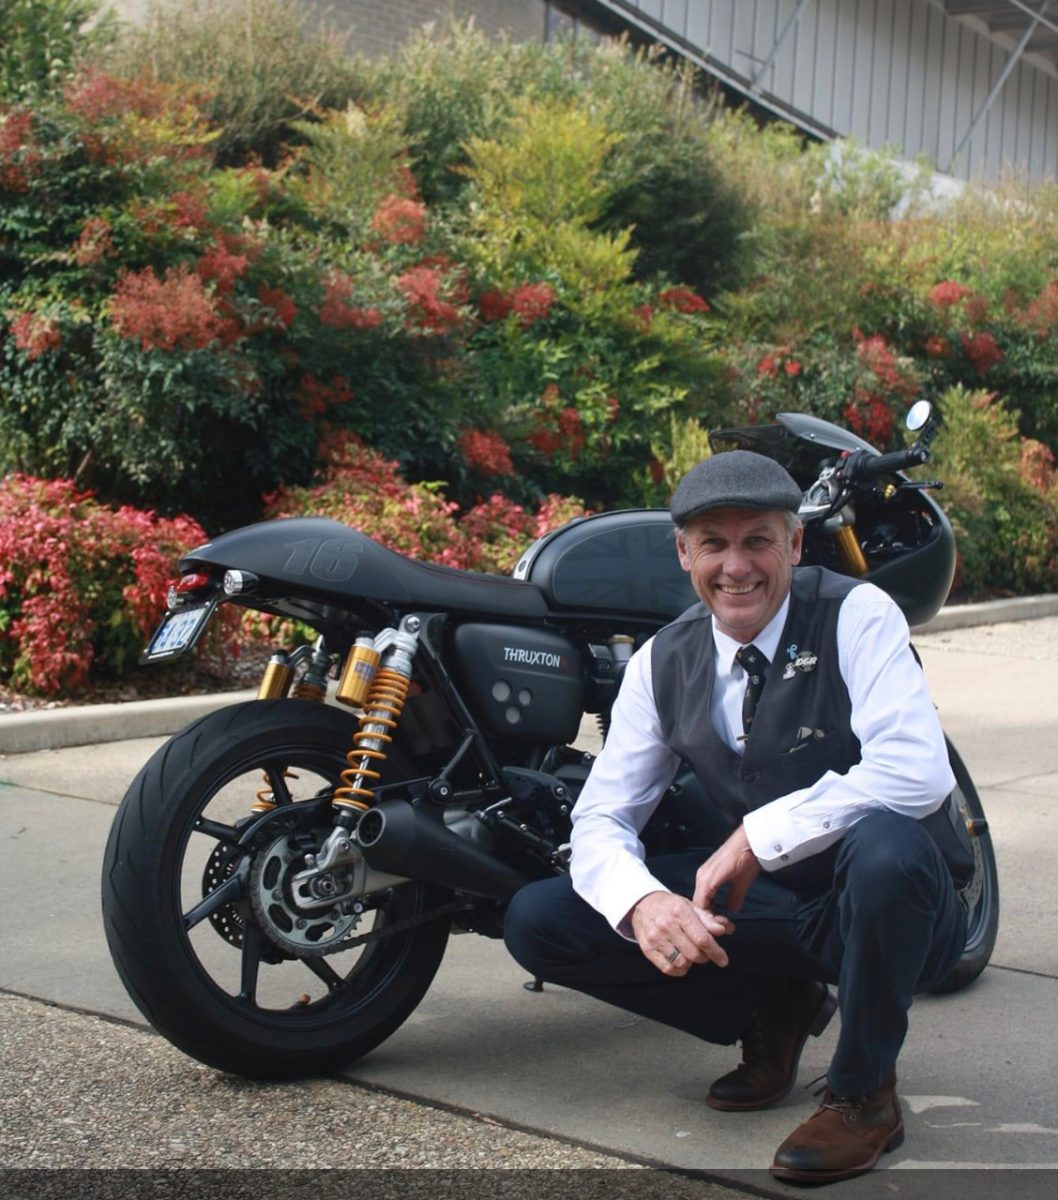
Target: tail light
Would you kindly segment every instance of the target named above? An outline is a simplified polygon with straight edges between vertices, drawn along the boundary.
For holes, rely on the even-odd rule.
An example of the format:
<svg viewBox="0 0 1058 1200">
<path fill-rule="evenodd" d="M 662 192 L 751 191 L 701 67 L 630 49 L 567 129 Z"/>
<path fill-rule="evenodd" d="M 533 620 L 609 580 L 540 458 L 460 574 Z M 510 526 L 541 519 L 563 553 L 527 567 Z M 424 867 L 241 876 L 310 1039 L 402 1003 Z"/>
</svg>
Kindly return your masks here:
<svg viewBox="0 0 1058 1200">
<path fill-rule="evenodd" d="M 203 572 L 184 574 L 169 587 L 167 594 L 167 605 L 169 609 L 176 608 L 192 597 L 194 593 L 207 587 L 210 583 L 210 578 L 208 574 Z"/>
</svg>

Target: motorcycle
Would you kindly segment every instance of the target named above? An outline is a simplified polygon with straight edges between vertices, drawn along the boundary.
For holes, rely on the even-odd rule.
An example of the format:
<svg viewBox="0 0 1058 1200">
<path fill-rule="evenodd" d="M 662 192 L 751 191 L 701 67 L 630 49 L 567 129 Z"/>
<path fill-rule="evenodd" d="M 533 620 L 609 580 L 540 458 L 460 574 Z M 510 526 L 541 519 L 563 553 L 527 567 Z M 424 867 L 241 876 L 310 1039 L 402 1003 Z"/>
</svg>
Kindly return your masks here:
<svg viewBox="0 0 1058 1200">
<path fill-rule="evenodd" d="M 594 716 L 604 739 L 623 670 L 633 650 L 697 599 L 677 561 L 668 511 L 641 508 L 575 520 L 530 545 L 509 579 L 411 561 L 353 529 L 319 517 L 276 520 L 235 530 L 189 552 L 143 662 L 165 661 L 191 652 L 223 603 L 298 620 L 317 636 L 294 651 L 273 653 L 254 701 L 232 705 L 194 722 L 159 749 L 134 779 L 114 819 L 103 866 L 103 917 L 110 950 L 122 982 L 151 1024 L 177 1047 L 208 1065 L 254 1077 L 292 1077 L 331 1071 L 371 1051 L 408 1019 L 431 984 L 453 929 L 501 937 L 505 904 L 524 883 L 568 869 L 570 812 L 594 758 L 577 741 L 585 715 Z M 716 431 L 713 446 L 751 448 L 781 460 L 803 487 L 804 559 L 870 580 L 890 593 L 914 625 L 937 613 L 952 583 L 955 555 L 952 528 L 924 485 L 903 472 L 928 458 L 935 425 L 927 406 L 913 408 L 914 445 L 887 455 L 829 422 L 801 414 L 781 414 L 775 425 Z M 971 930 L 965 954 L 939 990 L 962 989 L 985 969 L 997 934 L 999 885 L 987 822 L 970 775 L 949 743 L 956 784 L 947 811 L 972 844 L 973 877 L 961 893 Z M 718 843 L 731 830 L 718 826 L 692 772 L 680 772 L 642 836 L 649 851 Z"/>
</svg>

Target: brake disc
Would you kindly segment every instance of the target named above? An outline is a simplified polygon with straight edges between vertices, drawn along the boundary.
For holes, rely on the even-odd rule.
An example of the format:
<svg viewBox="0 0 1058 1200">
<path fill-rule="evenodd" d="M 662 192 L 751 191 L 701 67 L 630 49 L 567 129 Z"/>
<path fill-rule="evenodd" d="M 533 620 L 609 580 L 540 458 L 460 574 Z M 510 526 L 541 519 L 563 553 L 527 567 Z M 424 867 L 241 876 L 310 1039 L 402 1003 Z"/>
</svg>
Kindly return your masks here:
<svg viewBox="0 0 1058 1200">
<path fill-rule="evenodd" d="M 230 877 L 245 854 L 245 849 L 222 843 L 217 844 L 205 865 L 202 883 L 203 897 L 208 896 Z M 243 944 L 244 920 L 236 902 L 231 902 L 210 913 L 208 920 L 219 935 L 232 946 L 241 949 Z"/>
</svg>

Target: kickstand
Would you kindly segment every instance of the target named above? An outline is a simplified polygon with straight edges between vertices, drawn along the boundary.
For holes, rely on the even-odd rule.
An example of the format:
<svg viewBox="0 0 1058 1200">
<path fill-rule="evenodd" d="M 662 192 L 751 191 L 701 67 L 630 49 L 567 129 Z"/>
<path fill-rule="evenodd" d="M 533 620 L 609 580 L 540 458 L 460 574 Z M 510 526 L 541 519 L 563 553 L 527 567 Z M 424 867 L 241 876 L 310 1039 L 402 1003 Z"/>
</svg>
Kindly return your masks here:
<svg viewBox="0 0 1058 1200">
<path fill-rule="evenodd" d="M 539 993 L 543 992 L 543 981 L 541 977 L 534 977 L 533 980 L 524 982 L 522 986 L 526 990 L 530 992 Z"/>
</svg>

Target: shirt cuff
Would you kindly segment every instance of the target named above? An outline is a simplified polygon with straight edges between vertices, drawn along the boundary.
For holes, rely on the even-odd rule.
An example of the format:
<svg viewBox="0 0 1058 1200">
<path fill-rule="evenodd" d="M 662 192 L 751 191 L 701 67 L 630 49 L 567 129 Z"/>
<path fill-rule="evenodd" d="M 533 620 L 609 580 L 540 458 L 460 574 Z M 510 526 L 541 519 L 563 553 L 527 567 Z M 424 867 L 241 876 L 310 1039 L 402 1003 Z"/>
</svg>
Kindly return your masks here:
<svg viewBox="0 0 1058 1200">
<path fill-rule="evenodd" d="M 743 827 L 754 855 L 764 871 L 772 872 L 805 860 L 820 852 L 841 838 L 843 829 L 824 815 L 810 832 L 792 816 L 788 802 L 796 793 L 748 812 L 743 818 Z M 828 772 L 820 782 L 834 776 L 834 772 Z"/>
</svg>

